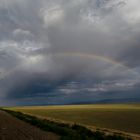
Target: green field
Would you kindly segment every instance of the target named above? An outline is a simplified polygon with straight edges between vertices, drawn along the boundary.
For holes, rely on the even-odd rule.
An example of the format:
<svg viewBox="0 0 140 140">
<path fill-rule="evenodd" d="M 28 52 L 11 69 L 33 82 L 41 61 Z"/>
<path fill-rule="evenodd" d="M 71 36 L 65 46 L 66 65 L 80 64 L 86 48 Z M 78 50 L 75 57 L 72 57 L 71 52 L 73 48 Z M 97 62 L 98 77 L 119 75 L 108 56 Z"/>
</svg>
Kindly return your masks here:
<svg viewBox="0 0 140 140">
<path fill-rule="evenodd" d="M 93 126 L 101 128 L 106 128 L 124 131 L 126 132 L 140 134 L 140 104 L 128 104 L 124 105 L 120 104 L 113 104 L 108 105 L 80 105 L 60 106 L 43 106 L 23 107 L 14 107 L 10 108 L 10 109 L 27 113 L 48 118 L 52 118 L 58 120 L 66 121 L 71 122 L 78 123 L 90 126 Z"/>
</svg>

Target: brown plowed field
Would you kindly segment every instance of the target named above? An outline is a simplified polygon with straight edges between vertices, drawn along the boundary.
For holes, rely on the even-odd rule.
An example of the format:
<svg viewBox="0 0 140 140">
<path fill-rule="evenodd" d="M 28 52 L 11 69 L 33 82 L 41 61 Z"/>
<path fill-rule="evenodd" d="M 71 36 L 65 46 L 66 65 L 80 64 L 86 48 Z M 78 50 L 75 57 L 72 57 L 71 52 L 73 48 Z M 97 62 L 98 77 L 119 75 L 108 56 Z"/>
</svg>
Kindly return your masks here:
<svg viewBox="0 0 140 140">
<path fill-rule="evenodd" d="M 3 111 L 0 111 L 0 140 L 59 140 L 59 136 L 56 135 L 56 134 L 49 132 L 45 132 L 41 130 L 40 129 L 30 125 L 31 124 L 28 124 L 20 120 L 19 120 L 16 118 Z"/>
</svg>

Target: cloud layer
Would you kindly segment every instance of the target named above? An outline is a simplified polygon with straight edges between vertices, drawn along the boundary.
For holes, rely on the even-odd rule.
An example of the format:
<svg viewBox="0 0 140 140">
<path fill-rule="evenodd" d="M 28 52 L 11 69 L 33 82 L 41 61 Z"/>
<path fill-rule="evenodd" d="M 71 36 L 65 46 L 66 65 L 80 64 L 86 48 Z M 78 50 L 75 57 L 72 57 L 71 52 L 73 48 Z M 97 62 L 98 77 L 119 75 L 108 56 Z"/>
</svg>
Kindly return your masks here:
<svg viewBox="0 0 140 140">
<path fill-rule="evenodd" d="M 61 104 L 85 102 L 98 102 L 106 100 L 134 100 L 136 99 L 140 101 L 139 87 L 140 83 L 140 49 L 139 45 L 140 27 L 140 12 L 139 8 L 140 0 L 73 0 L 69 1 L 61 0 L 39 0 L 0 0 L 0 92 L 0 99 L 1 105 L 45 104 Z"/>
</svg>

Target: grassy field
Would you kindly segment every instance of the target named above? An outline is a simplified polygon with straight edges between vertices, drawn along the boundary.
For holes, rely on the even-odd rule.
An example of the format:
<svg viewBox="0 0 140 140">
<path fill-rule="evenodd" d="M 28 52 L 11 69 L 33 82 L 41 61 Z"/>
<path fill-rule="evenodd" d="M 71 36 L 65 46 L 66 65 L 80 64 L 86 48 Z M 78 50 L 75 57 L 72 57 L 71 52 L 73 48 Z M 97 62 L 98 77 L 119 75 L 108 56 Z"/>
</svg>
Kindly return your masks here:
<svg viewBox="0 0 140 140">
<path fill-rule="evenodd" d="M 9 108 L 16 111 L 20 111 L 22 112 L 31 114 L 48 118 L 51 118 L 59 120 L 71 122 L 78 123 L 86 125 L 93 126 L 101 128 L 106 128 L 124 131 L 126 132 L 140 134 L 140 104 L 124 104 L 126 105 L 120 104 L 113 104 L 108 105 L 80 105 L 60 106 L 42 106 L 22 107 L 15 107 Z"/>
<path fill-rule="evenodd" d="M 33 126 L 35 126 L 41 130 L 45 131 L 47 132 L 47 136 L 52 136 L 47 138 L 47 139 L 51 140 L 55 140 L 56 138 L 60 140 L 139 140 L 139 138 L 131 135 L 129 135 L 122 133 L 108 133 L 107 131 L 107 133 L 100 130 L 96 130 L 92 131 L 89 129 L 83 126 L 75 124 L 64 123 L 40 118 L 33 115 L 31 115 L 23 113 L 17 111 L 9 110 L 1 108 L 1 112 L 5 113 L 6 114 L 15 119 L 17 118 L 19 122 L 21 120 L 24 124 L 25 122 L 32 125 Z M 13 125 L 10 125 L 7 121 L 5 122 L 4 122 L 8 127 L 12 127 L 13 129 Z M 29 137 L 30 139 L 38 139 L 37 137 L 33 138 L 34 137 Z M 23 131 L 25 127 L 24 126 L 22 130 L 22 127 L 20 131 L 21 133 Z M 5 139 L 5 135 L 1 134 L 3 135 L 5 140 L 13 140 L 11 139 Z M 12 132 L 8 130 L 7 133 L 8 134 Z M 27 133 L 23 133 L 25 134 L 28 134 L 29 128 L 28 129 Z M 8 120 L 12 121 L 10 117 Z M 16 135 L 12 134 L 13 137 L 16 137 L 14 136 Z M 16 124 L 15 121 L 14 124 Z M 41 140 L 40 137 L 39 140 Z M 45 140 L 44 137 L 43 140 Z M 2 119 L 1 121 L 3 121 Z M 4 118 L 5 120 L 5 117 Z M 18 128 L 18 125 L 17 126 Z M 53 135 L 50 135 L 51 134 Z"/>
</svg>

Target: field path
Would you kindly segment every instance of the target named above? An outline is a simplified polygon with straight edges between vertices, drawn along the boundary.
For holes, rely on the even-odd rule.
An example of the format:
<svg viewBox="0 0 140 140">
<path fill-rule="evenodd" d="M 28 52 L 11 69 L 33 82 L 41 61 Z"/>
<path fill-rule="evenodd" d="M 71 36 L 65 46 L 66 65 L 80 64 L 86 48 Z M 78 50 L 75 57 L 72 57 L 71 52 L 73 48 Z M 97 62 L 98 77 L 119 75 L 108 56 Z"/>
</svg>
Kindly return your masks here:
<svg viewBox="0 0 140 140">
<path fill-rule="evenodd" d="M 20 120 L 19 120 L 16 118 L 5 112 L 0 110 L 0 140 L 59 140 L 59 136 L 56 135 L 56 134 L 49 132 L 45 132 L 41 130 L 40 129 L 30 125 L 31 124 L 28 124 Z"/>
</svg>

